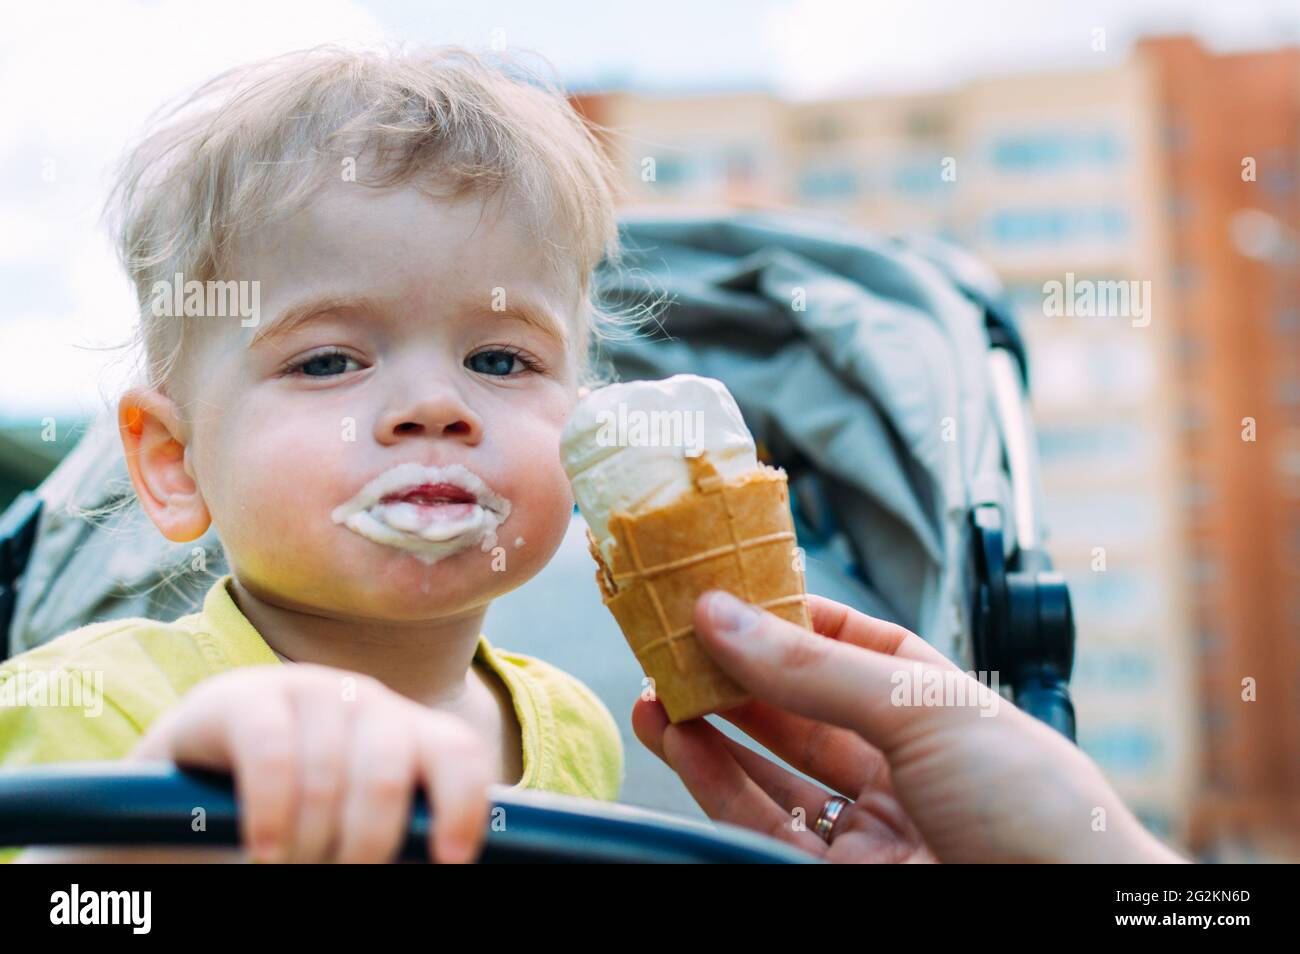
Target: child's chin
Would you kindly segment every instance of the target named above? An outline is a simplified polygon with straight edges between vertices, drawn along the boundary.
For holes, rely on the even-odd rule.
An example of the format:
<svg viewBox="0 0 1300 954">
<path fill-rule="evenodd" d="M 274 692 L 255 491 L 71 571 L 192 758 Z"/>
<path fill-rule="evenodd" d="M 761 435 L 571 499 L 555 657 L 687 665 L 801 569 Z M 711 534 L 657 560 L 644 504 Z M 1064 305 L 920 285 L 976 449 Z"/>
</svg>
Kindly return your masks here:
<svg viewBox="0 0 1300 954">
<path fill-rule="evenodd" d="M 483 552 L 477 547 L 464 549 L 431 563 L 424 561 L 414 554 L 396 550 L 377 561 L 357 584 L 369 594 L 368 601 L 386 618 L 394 620 L 418 620 L 442 616 L 483 604 L 508 590 L 507 573 L 503 569 L 494 569 L 493 554 Z"/>
</svg>

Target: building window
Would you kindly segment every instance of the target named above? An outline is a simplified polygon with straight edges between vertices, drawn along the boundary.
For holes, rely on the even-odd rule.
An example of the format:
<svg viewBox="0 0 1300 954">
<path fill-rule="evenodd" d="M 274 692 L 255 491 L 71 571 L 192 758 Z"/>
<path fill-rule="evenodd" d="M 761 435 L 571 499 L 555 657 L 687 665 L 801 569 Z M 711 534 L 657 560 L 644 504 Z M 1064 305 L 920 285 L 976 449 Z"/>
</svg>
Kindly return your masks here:
<svg viewBox="0 0 1300 954">
<path fill-rule="evenodd" d="M 1222 570 L 1219 561 L 1213 557 L 1207 556 L 1198 556 L 1190 561 L 1189 571 L 1193 584 L 1200 586 L 1219 584 L 1222 580 Z"/>
<path fill-rule="evenodd" d="M 1124 237 L 1131 226 L 1124 210 L 1113 207 L 1091 208 L 1006 209 L 994 212 L 988 221 L 988 231 L 995 242 L 1002 245 L 1062 244 L 1079 241 L 1112 240 Z"/>
<path fill-rule="evenodd" d="M 1159 741 L 1146 727 L 1139 725 L 1117 725 L 1085 734 L 1081 732 L 1080 747 L 1091 754 L 1102 766 L 1116 773 L 1133 774 L 1151 770 L 1157 767 L 1160 760 L 1161 747 Z"/>
<path fill-rule="evenodd" d="M 818 143 L 833 143 L 843 138 L 843 129 L 839 119 L 832 115 L 816 115 L 806 118 L 799 128 L 801 137 L 806 141 Z"/>
<path fill-rule="evenodd" d="M 1196 647 L 1201 656 L 1217 656 L 1222 654 L 1225 643 L 1223 635 L 1219 630 L 1199 630 L 1196 635 Z"/>
<path fill-rule="evenodd" d="M 930 161 L 918 162 L 898 167 L 894 172 L 892 182 L 895 190 L 903 194 L 915 196 L 931 194 L 940 191 L 947 185 L 942 178 L 942 158 L 937 156 Z"/>
<path fill-rule="evenodd" d="M 1207 506 L 1215 500 L 1215 494 L 1213 488 L 1206 482 L 1202 480 L 1190 480 L 1183 486 L 1183 504 L 1190 509 L 1197 509 Z"/>
<path fill-rule="evenodd" d="M 806 199 L 815 200 L 844 199 L 859 194 L 859 181 L 856 172 L 848 167 L 814 167 L 806 169 L 799 176 L 798 189 L 801 196 Z"/>
<path fill-rule="evenodd" d="M 1182 431 L 1186 433 L 1194 433 L 1203 430 L 1207 424 L 1207 415 L 1203 408 L 1198 405 L 1189 405 L 1183 407 L 1179 416 L 1179 423 Z"/>
<path fill-rule="evenodd" d="M 1075 467 L 1104 462 L 1121 462 L 1137 468 L 1144 465 L 1144 453 L 1150 445 L 1141 427 L 1133 423 L 1108 421 L 1094 424 L 1046 424 L 1038 429 L 1038 443 L 1041 461 L 1045 467 L 1061 466 Z"/>
<path fill-rule="evenodd" d="M 1181 290 L 1188 290 L 1193 289 L 1198 285 L 1200 277 L 1199 270 L 1193 265 L 1189 263 L 1176 263 L 1171 270 L 1171 282 L 1174 288 Z"/>
<path fill-rule="evenodd" d="M 1163 142 L 1165 151 L 1172 155 L 1180 154 L 1189 148 L 1191 141 L 1191 135 L 1187 126 L 1176 119 L 1171 119 L 1164 127 L 1162 133 Z"/>
<path fill-rule="evenodd" d="M 1278 471 L 1287 482 L 1293 496 L 1300 496 L 1300 446 L 1291 446 L 1282 448 L 1277 457 Z"/>
<path fill-rule="evenodd" d="M 1169 218 L 1176 222 L 1183 223 L 1193 217 L 1195 210 L 1195 201 L 1191 196 L 1181 193 L 1170 195 L 1167 201 L 1167 213 Z"/>
<path fill-rule="evenodd" d="M 1031 133 L 1004 135 L 994 140 L 990 150 L 990 161 L 995 168 L 1014 173 L 1056 171 L 1065 168 L 1084 166 L 1107 166 L 1116 162 L 1122 153 L 1118 138 L 1107 130 L 1081 133 Z"/>
<path fill-rule="evenodd" d="M 1285 197 L 1290 195 L 1295 191 L 1296 181 L 1295 173 L 1284 167 L 1263 170 L 1259 177 L 1261 186 L 1267 194 L 1277 197 Z"/>
<path fill-rule="evenodd" d="M 1174 344 L 1175 355 L 1181 361 L 1190 363 L 1202 359 L 1206 351 L 1203 339 L 1200 336 L 1186 330 L 1180 330 L 1175 337 Z"/>
<path fill-rule="evenodd" d="M 1204 732 L 1211 736 L 1218 735 L 1226 729 L 1228 721 L 1218 706 L 1211 704 L 1206 704 L 1200 714 L 1201 725 Z"/>
<path fill-rule="evenodd" d="M 1118 690 L 1129 691 L 1150 689 L 1156 683 L 1158 668 L 1149 653 L 1134 650 L 1119 650 L 1115 651 L 1097 651 L 1081 654 L 1076 664 L 1075 679 L 1079 685 L 1092 685 L 1101 686 L 1108 690 Z"/>
<path fill-rule="evenodd" d="M 1153 577 L 1141 571 L 1111 568 L 1103 572 L 1082 571 L 1069 574 L 1067 579 L 1077 615 L 1084 619 L 1109 625 L 1114 622 L 1140 623 L 1156 612 L 1159 606 L 1158 584 Z M 1141 666 L 1129 665 L 1129 671 L 1141 671 L 1144 679 L 1153 676 L 1148 663 Z M 1087 657 L 1080 655 L 1081 666 Z"/>
<path fill-rule="evenodd" d="M 723 153 L 722 161 L 726 182 L 733 184 L 741 184 L 751 182 L 756 178 L 759 165 L 755 149 L 746 146 L 738 145 L 729 148 Z"/>
<path fill-rule="evenodd" d="M 943 135 L 947 130 L 949 125 L 947 116 L 941 112 L 930 110 L 918 110 L 907 114 L 904 123 L 907 134 L 913 138 L 932 139 Z"/>
<path fill-rule="evenodd" d="M 1093 493 L 1082 492 L 1070 493 L 1053 492 L 1047 494 L 1045 504 L 1047 527 L 1062 544 L 1083 545 L 1138 545 L 1146 543 L 1161 530 L 1162 513 L 1147 495 L 1097 492 Z M 1109 578 L 1110 574 L 1099 574 L 1095 576 Z"/>
<path fill-rule="evenodd" d="M 674 187 L 685 183 L 690 177 L 689 165 L 686 160 L 674 157 L 655 158 L 654 179 L 655 183 L 662 186 Z"/>
</svg>

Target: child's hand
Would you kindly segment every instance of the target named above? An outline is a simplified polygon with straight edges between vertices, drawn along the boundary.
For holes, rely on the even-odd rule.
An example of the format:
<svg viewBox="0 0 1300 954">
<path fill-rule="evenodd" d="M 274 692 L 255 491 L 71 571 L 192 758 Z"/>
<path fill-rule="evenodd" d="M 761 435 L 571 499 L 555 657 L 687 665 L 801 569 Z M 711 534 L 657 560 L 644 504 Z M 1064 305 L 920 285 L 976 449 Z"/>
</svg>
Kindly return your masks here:
<svg viewBox="0 0 1300 954">
<path fill-rule="evenodd" d="M 488 820 L 489 758 L 481 737 L 459 718 L 422 707 L 367 676 L 310 664 L 243 668 L 211 678 L 194 688 L 179 705 L 154 723 L 129 757 L 134 760 L 158 760 L 233 773 L 240 803 L 242 844 L 256 860 L 308 862 L 382 862 L 395 860 L 406 830 L 415 787 L 422 783 L 435 811 L 429 851 L 439 862 L 469 862 L 478 856 Z"/>
</svg>

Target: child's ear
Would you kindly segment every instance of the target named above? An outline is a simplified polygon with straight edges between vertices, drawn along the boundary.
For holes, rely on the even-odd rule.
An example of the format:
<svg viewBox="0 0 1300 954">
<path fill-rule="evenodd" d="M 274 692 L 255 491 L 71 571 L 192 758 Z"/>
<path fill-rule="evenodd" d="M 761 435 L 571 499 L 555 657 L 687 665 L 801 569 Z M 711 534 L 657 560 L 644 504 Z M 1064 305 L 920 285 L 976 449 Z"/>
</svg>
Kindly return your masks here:
<svg viewBox="0 0 1300 954">
<path fill-rule="evenodd" d="M 185 433 L 176 404 L 164 394 L 153 388 L 135 388 L 123 395 L 119 403 L 119 428 L 131 480 L 142 507 L 163 535 L 173 542 L 188 542 L 201 536 L 210 527 L 211 517 L 186 460 Z"/>
</svg>

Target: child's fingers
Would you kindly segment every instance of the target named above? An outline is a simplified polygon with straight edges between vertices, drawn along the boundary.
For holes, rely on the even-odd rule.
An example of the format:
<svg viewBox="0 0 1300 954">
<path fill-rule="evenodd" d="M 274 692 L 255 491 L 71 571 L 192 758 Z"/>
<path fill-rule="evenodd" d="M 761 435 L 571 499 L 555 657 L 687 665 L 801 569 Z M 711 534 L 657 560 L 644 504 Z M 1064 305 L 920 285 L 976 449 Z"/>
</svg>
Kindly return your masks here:
<svg viewBox="0 0 1300 954">
<path fill-rule="evenodd" d="M 231 727 L 233 770 L 245 833 L 245 844 L 254 858 L 269 861 L 281 860 L 286 856 L 291 829 L 296 775 L 294 737 L 294 717 L 288 701 L 282 694 L 272 693 L 263 703 L 252 706 L 249 711 L 236 717 Z"/>
<path fill-rule="evenodd" d="M 488 820 L 488 790 L 493 778 L 484 742 L 468 725 L 456 718 L 435 713 L 427 713 L 416 724 L 419 769 L 434 813 L 434 822 L 430 844 L 431 858 L 440 863 L 463 863 L 475 860 L 481 850 Z"/>
<path fill-rule="evenodd" d="M 413 729 L 409 716 L 397 706 L 389 703 L 372 703 L 359 710 L 354 718 L 348 745 L 346 786 L 337 860 L 343 863 L 375 863 L 395 861 L 407 827 L 416 777 Z"/>
<path fill-rule="evenodd" d="M 176 721 L 181 712 L 177 707 L 160 714 L 150 726 L 126 758 L 135 761 L 174 761 L 173 742 Z"/>
<path fill-rule="evenodd" d="M 214 683 L 208 692 L 197 690 L 177 712 L 167 742 L 167 756 L 179 764 L 230 772 L 234 776 L 236 792 L 240 805 L 241 842 L 257 860 L 273 861 L 285 858 L 292 827 L 296 767 L 295 718 L 287 692 L 270 681 L 262 685 L 264 690 L 251 695 L 244 684 L 227 683 L 219 685 Z"/>
<path fill-rule="evenodd" d="M 347 775 L 347 742 L 351 729 L 349 724 L 353 702 L 344 701 L 341 691 L 331 691 L 327 685 L 319 691 L 298 693 L 295 700 L 298 734 L 297 810 L 291 843 L 290 860 L 306 863 L 322 863 L 330 858 L 336 845 Z"/>
</svg>

